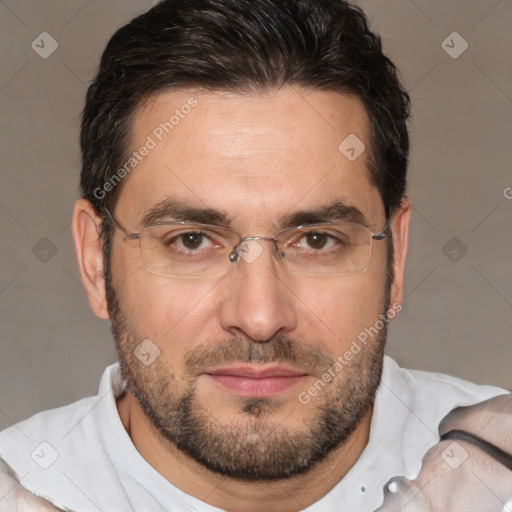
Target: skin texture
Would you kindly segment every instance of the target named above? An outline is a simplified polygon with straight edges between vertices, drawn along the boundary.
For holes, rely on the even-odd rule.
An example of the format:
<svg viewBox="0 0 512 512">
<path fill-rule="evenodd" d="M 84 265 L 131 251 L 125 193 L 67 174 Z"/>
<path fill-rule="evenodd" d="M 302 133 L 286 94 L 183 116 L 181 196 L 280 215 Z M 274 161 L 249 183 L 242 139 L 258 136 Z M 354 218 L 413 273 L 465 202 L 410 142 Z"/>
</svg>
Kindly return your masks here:
<svg viewBox="0 0 512 512">
<path fill-rule="evenodd" d="M 469 510 L 477 510 L 481 512 L 512 512 L 512 472 L 473 444 L 459 440 L 446 440 L 437 444 L 427 452 L 423 460 L 421 471 L 416 479 L 412 482 L 404 478 L 399 478 L 391 480 L 391 493 L 388 483 L 385 489 L 385 504 L 375 512 L 440 512 L 448 510 L 452 512 L 465 512 Z M 441 435 L 453 430 L 463 430 L 473 434 L 512 455 L 512 395 L 502 395 L 470 407 L 458 408 L 445 417 L 440 426 Z"/>
<path fill-rule="evenodd" d="M 240 261 L 226 276 L 196 280 L 164 277 L 146 271 L 136 240 L 128 240 L 119 229 L 115 232 L 111 262 L 111 284 L 117 303 L 107 307 L 103 255 L 98 233 L 101 221 L 88 202 L 79 199 L 74 212 L 73 233 L 83 283 L 92 309 L 101 318 L 112 318 L 121 365 L 131 390 L 117 402 L 121 419 L 141 455 L 175 486 L 208 503 L 231 512 L 261 510 L 287 512 L 300 510 L 317 501 L 343 478 L 367 444 L 371 414 L 371 402 L 380 372 L 385 332 L 370 341 L 308 405 L 297 399 L 319 379 L 329 363 L 346 352 L 357 335 L 375 323 L 390 304 L 401 304 L 410 207 L 405 199 L 391 225 L 395 254 L 391 287 L 386 289 L 387 253 L 386 242 L 375 242 L 370 267 L 361 274 L 338 277 L 298 277 L 286 273 L 270 249 L 271 244 L 262 241 L 263 253 L 253 262 Z M 369 149 L 368 118 L 360 100 L 335 93 L 285 88 L 271 94 L 239 94 L 183 90 L 160 93 L 140 108 L 135 119 L 130 147 L 137 150 L 157 126 L 193 96 L 198 105 L 133 170 L 122 182 L 113 216 L 130 232 L 140 231 L 145 211 L 171 196 L 198 207 L 225 211 L 231 220 L 228 225 L 245 236 L 274 237 L 279 219 L 292 211 L 316 208 L 338 198 L 362 211 L 374 233 L 381 232 L 386 222 L 382 199 L 370 181 L 367 166 L 368 149 L 352 163 L 337 148 L 349 134 L 355 134 Z M 206 362 L 227 363 L 246 361 L 252 353 L 252 368 L 263 368 L 275 360 L 304 374 L 297 383 L 269 399 L 243 398 L 221 387 L 204 373 Z M 172 440 L 180 424 L 173 411 L 182 407 L 187 396 L 191 417 L 201 428 L 205 446 L 192 455 Z M 311 456 L 311 445 L 331 430 L 338 430 L 338 442 L 312 460 L 283 460 L 297 444 L 299 456 Z M 146 338 L 161 352 L 152 365 L 142 365 L 132 352 Z M 264 471 L 274 451 L 283 467 L 280 476 L 266 480 Z M 340 424 L 322 428 L 322 413 L 329 409 L 344 411 Z M 236 473 L 245 464 L 254 468 L 250 476 Z M 199 459 L 202 453 L 211 464 Z M 231 470 L 238 478 L 226 476 Z"/>
</svg>

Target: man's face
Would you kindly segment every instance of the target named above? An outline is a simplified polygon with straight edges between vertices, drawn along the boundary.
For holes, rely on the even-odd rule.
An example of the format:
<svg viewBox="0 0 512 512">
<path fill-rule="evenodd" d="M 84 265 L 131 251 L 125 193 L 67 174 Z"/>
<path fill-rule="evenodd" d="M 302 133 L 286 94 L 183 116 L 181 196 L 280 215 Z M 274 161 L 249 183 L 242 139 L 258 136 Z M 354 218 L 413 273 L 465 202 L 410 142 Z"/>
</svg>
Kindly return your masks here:
<svg viewBox="0 0 512 512">
<path fill-rule="evenodd" d="M 254 261 L 238 260 L 226 275 L 196 279 L 167 277 L 148 272 L 142 261 L 137 240 L 127 240 L 121 231 L 116 229 L 112 245 L 110 285 L 114 296 L 109 306 L 122 369 L 133 395 L 161 434 L 198 461 L 216 472 L 244 479 L 284 478 L 307 470 L 347 438 L 370 407 L 379 382 L 386 329 L 379 317 L 396 297 L 385 283 L 388 267 L 386 241 L 376 242 L 368 270 L 356 275 L 305 277 L 287 273 L 273 252 L 271 242 L 259 241 L 263 251 Z M 244 95 L 174 91 L 161 93 L 139 109 L 133 125 L 131 151 L 142 147 L 151 135 L 157 145 L 141 160 L 122 185 L 113 216 L 130 232 L 141 231 L 146 213 L 169 199 L 197 209 L 216 210 L 228 217 L 221 222 L 245 236 L 274 237 L 285 215 L 319 209 L 335 201 L 358 208 L 375 234 L 383 230 L 386 220 L 383 203 L 377 189 L 370 184 L 367 162 L 369 143 L 369 124 L 361 101 L 334 93 L 287 88 L 273 95 Z M 182 109 L 179 123 L 159 141 L 153 131 L 193 97 L 198 102 L 194 109 Z M 353 161 L 337 148 L 352 133 L 366 145 L 366 151 Z M 144 339 L 146 364 L 142 363 L 135 354 Z M 353 341 L 368 328 L 374 329 L 365 343 Z M 317 383 L 327 372 L 331 382 Z M 177 220 L 171 215 L 165 215 L 160 221 Z"/>
</svg>

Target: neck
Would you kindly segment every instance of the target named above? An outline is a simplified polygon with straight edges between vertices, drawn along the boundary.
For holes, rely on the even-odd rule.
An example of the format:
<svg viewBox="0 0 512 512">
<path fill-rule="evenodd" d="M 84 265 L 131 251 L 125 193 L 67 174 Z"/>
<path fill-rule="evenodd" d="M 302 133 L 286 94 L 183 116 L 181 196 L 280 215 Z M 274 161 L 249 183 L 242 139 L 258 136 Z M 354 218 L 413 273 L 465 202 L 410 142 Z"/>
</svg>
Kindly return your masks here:
<svg viewBox="0 0 512 512">
<path fill-rule="evenodd" d="M 306 508 L 322 498 L 343 478 L 358 459 L 368 442 L 372 412 L 372 408 L 366 413 L 351 436 L 344 443 L 306 473 L 284 480 L 257 482 L 243 482 L 219 475 L 209 470 L 177 449 L 174 444 L 162 437 L 143 412 L 133 395 L 127 393 L 118 400 L 117 405 L 121 420 L 139 453 L 150 464 L 172 484 L 186 493 L 213 506 L 229 512 L 297 512 Z"/>
</svg>

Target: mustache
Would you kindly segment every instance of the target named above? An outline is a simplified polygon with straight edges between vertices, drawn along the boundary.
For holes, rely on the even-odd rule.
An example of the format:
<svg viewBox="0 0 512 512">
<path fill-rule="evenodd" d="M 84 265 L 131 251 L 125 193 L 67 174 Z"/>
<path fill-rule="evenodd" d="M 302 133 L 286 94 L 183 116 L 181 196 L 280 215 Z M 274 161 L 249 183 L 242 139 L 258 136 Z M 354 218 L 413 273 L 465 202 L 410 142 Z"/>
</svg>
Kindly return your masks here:
<svg viewBox="0 0 512 512">
<path fill-rule="evenodd" d="M 238 337 L 218 343 L 213 346 L 201 345 L 191 350 L 185 360 L 185 369 L 190 376 L 198 376 L 204 369 L 236 362 L 251 363 L 277 363 L 289 365 L 296 369 L 304 370 L 308 373 L 321 375 L 334 365 L 334 359 L 318 347 L 304 345 L 287 336 L 278 335 L 265 342 L 256 342 L 246 338 Z"/>
</svg>

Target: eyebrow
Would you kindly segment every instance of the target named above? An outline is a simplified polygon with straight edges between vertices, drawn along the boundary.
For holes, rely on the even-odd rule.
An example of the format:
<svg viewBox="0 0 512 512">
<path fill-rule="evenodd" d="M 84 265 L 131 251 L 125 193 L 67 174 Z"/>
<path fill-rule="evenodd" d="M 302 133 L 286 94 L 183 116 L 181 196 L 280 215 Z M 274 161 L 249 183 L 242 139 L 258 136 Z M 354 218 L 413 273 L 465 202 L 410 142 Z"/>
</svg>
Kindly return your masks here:
<svg viewBox="0 0 512 512">
<path fill-rule="evenodd" d="M 166 198 L 150 209 L 146 211 L 143 217 L 142 222 L 144 226 L 167 220 L 171 218 L 176 221 L 180 221 L 218 225 L 229 225 L 231 222 L 231 218 L 226 212 L 210 208 L 194 206 L 176 198 Z"/>
<path fill-rule="evenodd" d="M 228 226 L 232 223 L 232 218 L 226 211 L 196 206 L 175 198 L 167 198 L 145 212 L 142 221 L 143 226 L 170 220 L 186 222 Z M 277 224 L 280 229 L 310 224 L 338 222 L 351 222 L 367 226 L 368 222 L 365 216 L 358 207 L 345 203 L 342 199 L 335 199 L 330 202 L 312 209 L 297 210 L 284 215 Z"/>
<path fill-rule="evenodd" d="M 302 225 L 322 223 L 341 222 L 351 222 L 367 226 L 368 222 L 365 216 L 360 209 L 352 205 L 347 204 L 341 199 L 336 199 L 326 204 L 313 209 L 296 211 L 285 215 L 279 222 L 280 229 Z"/>
</svg>

